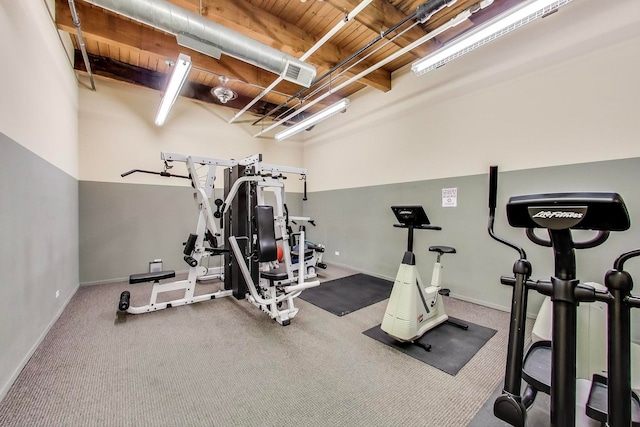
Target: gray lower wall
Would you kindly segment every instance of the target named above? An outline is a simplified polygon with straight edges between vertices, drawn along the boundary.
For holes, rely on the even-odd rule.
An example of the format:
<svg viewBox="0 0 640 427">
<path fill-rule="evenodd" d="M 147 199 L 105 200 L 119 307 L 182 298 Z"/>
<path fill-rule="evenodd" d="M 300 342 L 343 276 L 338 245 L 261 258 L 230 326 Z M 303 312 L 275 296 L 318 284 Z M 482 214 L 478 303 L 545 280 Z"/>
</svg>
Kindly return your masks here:
<svg viewBox="0 0 640 427">
<path fill-rule="evenodd" d="M 77 289 L 79 281 L 78 250 L 78 181 L 25 148 L 0 132 L 0 192 L 2 199 L 0 206 L 0 269 L 2 276 L 0 298 L 4 306 L 0 313 L 0 400 Z"/>
<path fill-rule="evenodd" d="M 432 224 L 442 226 L 442 231 L 416 230 L 415 235 L 415 252 L 420 273 L 424 280 L 430 280 L 435 255 L 427 251 L 429 245 L 447 245 L 455 247 L 459 253 L 443 256 L 444 282 L 457 297 L 504 309 L 510 306 L 510 288 L 499 284 L 499 275 L 510 274 L 518 253 L 492 240 L 486 231 L 488 211 L 488 174 L 425 181 L 310 193 L 304 206 L 305 214 L 316 218 L 318 227 L 309 231 L 310 239 L 326 244 L 325 261 L 349 266 L 382 277 L 391 278 L 395 276 L 407 243 L 406 229 L 393 228 L 395 221 L 390 205 L 423 204 Z M 628 250 L 640 247 L 640 196 L 640 158 L 534 169 L 500 173 L 496 230 L 501 235 L 524 246 L 532 263 L 535 278 L 548 278 L 553 272 L 551 249 L 539 247 L 528 241 L 523 230 L 509 228 L 504 213 L 504 207 L 510 195 L 566 191 L 611 191 L 620 193 L 627 204 L 632 220 L 632 229 L 623 233 L 613 233 L 606 243 L 594 249 L 577 251 L 578 277 L 583 281 L 603 281 L 603 276 L 617 255 Z M 443 208 L 441 198 L 442 188 L 458 188 L 458 207 Z M 532 293 L 529 313 L 536 313 L 543 298 Z M 640 279 L 640 260 L 627 263 L 628 269 Z"/>
<path fill-rule="evenodd" d="M 79 188 L 80 236 L 80 284 L 91 284 L 123 279 L 134 273 L 148 272 L 148 263 L 155 259 L 162 259 L 164 270 L 186 271 L 189 267 L 183 260 L 183 245 L 189 234 L 195 232 L 199 213 L 193 198 L 193 189 L 189 187 L 80 181 Z M 286 193 L 286 201 L 291 215 L 302 215 L 301 194 Z M 215 189 L 215 197 L 222 197 L 222 189 Z M 266 198 L 268 202 L 272 197 L 267 191 Z"/>
<path fill-rule="evenodd" d="M 444 282 L 457 297 L 502 309 L 509 308 L 510 288 L 499 284 L 499 275 L 510 274 L 517 253 L 493 241 L 487 234 L 487 174 L 389 185 L 310 193 L 307 201 L 302 203 L 300 194 L 287 194 L 291 215 L 302 214 L 315 218 L 318 227 L 307 227 L 309 239 L 327 246 L 324 260 L 390 279 L 394 277 L 406 246 L 406 230 L 394 228 L 395 220 L 390 205 L 422 204 L 434 225 L 442 226 L 442 231 L 416 230 L 415 245 L 419 270 L 425 280 L 429 280 L 435 256 L 427 251 L 428 245 L 453 245 L 459 252 L 444 257 Z M 190 187 L 162 186 L 81 181 L 79 185 L 80 225 L 80 283 L 87 284 L 123 279 L 134 273 L 147 271 L 149 261 L 161 257 L 167 270 L 185 271 L 187 267 L 182 258 L 182 243 L 195 228 L 198 215 Z M 510 195 L 564 191 L 616 191 L 624 197 L 632 218 L 632 229 L 623 233 L 614 233 L 606 243 L 595 249 L 577 251 L 578 277 L 583 281 L 602 281 L 604 274 L 618 254 L 640 246 L 640 233 L 634 219 L 640 218 L 640 195 L 635 188 L 640 177 L 640 158 L 534 169 L 500 173 L 496 231 L 502 236 L 524 246 L 533 264 L 535 278 L 548 278 L 553 270 L 551 250 L 536 246 L 527 240 L 523 231 L 510 228 L 504 215 L 504 206 Z M 458 188 L 458 207 L 446 208 L 441 207 L 441 190 L 450 187 Z M 532 293 L 529 314 L 536 314 L 543 297 Z M 627 267 L 640 278 L 640 263 L 629 262 Z M 577 237 L 591 235 L 576 233 Z"/>
</svg>

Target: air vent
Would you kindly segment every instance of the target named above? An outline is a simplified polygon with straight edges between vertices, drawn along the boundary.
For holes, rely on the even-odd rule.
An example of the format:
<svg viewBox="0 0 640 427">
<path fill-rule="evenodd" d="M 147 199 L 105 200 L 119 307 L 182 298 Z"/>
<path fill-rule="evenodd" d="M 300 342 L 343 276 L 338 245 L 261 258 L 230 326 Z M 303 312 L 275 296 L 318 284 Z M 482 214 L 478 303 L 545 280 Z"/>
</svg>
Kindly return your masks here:
<svg viewBox="0 0 640 427">
<path fill-rule="evenodd" d="M 296 66 L 290 63 L 285 72 L 285 79 L 290 80 L 297 80 L 299 76 L 301 70 L 300 67 Z"/>
<path fill-rule="evenodd" d="M 306 87 L 310 87 L 316 74 L 315 68 L 303 62 L 303 66 L 288 61 L 285 68 L 284 72 L 282 74 L 283 79 L 297 84 Z"/>
</svg>

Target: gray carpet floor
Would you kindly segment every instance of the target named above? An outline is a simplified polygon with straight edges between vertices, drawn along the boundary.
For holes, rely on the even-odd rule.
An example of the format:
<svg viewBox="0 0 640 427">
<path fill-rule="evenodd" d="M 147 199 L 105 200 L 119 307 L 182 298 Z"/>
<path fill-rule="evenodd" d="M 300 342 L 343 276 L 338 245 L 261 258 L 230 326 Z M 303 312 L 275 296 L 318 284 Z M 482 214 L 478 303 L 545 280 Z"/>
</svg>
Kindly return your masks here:
<svg viewBox="0 0 640 427">
<path fill-rule="evenodd" d="M 500 382 L 503 375 L 507 336 L 508 313 L 445 297 L 447 314 L 499 331 L 456 376 L 449 375 L 365 336 L 362 332 L 380 323 L 386 306 L 386 300 L 341 317 L 336 316 L 300 299 L 296 300 L 300 311 L 288 327 L 282 327 L 247 302 L 227 298 L 140 315 L 128 315 L 124 323 L 116 322 L 116 309 L 120 291 L 131 290 L 133 305 L 147 304 L 151 286 L 116 283 L 80 288 L 0 404 L 0 426 L 422 426 L 467 426 Z M 337 266 L 320 272 L 327 280 L 355 273 Z"/>
</svg>

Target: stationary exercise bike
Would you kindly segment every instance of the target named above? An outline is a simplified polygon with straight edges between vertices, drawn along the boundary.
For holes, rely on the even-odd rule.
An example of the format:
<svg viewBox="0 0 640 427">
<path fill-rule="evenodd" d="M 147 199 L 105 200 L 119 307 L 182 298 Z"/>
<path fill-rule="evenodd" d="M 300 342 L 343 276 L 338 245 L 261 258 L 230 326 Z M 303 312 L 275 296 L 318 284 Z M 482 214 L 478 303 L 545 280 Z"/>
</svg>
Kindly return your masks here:
<svg viewBox="0 0 640 427">
<path fill-rule="evenodd" d="M 397 274 L 381 326 L 381 329 L 397 341 L 410 343 L 422 347 L 427 351 L 431 351 L 431 345 L 420 343 L 417 340 L 428 331 L 445 322 L 449 323 L 466 330 L 469 326 L 450 319 L 445 312 L 441 296 L 449 296 L 450 289 L 441 288 L 442 267 L 441 260 L 442 255 L 457 252 L 454 248 L 446 246 L 429 246 L 429 251 L 438 253 L 434 267 L 430 286 L 425 287 L 415 263 L 415 256 L 413 252 L 413 233 L 414 229 L 423 230 L 441 230 L 441 226 L 432 226 L 422 206 L 392 206 L 391 208 L 399 222 L 393 226 L 408 229 L 408 245 Z"/>
</svg>

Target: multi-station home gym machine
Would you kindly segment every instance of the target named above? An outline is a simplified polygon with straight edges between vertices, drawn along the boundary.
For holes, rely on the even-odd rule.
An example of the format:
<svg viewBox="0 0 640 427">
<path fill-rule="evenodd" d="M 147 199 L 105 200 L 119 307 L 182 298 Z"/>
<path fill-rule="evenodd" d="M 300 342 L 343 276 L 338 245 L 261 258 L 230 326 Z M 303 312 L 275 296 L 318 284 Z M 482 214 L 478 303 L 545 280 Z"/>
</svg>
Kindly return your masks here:
<svg viewBox="0 0 640 427">
<path fill-rule="evenodd" d="M 291 230 L 285 199 L 283 174 L 296 174 L 306 177 L 306 169 L 275 165 L 263 163 L 260 155 L 245 162 L 241 162 L 228 170 L 228 178 L 225 182 L 225 200 L 221 208 L 225 221 L 225 240 L 229 242 L 232 250 L 225 255 L 225 278 L 230 275 L 234 296 L 239 297 L 248 294 L 248 301 L 258 307 L 279 323 L 287 326 L 298 311 L 293 300 L 305 289 L 319 285 L 319 281 L 304 281 L 316 278 L 315 266 L 305 265 L 303 260 L 298 268 L 294 269 L 291 254 L 291 238 L 299 237 L 299 244 L 305 244 L 305 228 L 301 225 L 299 233 L 290 234 Z M 276 265 L 277 251 L 275 229 L 279 230 L 279 240 L 284 248 L 282 262 Z M 275 200 L 273 207 L 266 204 L 266 192 L 272 193 Z M 239 240 L 244 242 L 244 252 L 240 247 Z M 253 212 L 255 215 L 244 215 L 243 212 Z M 247 238 L 255 235 L 255 239 Z"/>
<path fill-rule="evenodd" d="M 121 294 L 119 308 L 121 313 L 139 314 L 233 295 L 237 299 L 243 299 L 248 296 L 251 303 L 258 306 L 275 320 L 284 325 L 288 324 L 297 312 L 293 300 L 302 290 L 320 283 L 307 281 L 316 277 L 315 265 L 309 264 L 320 259 L 315 255 L 302 264 L 303 268 L 293 268 L 290 242 L 297 236 L 304 242 L 304 229 L 299 233 L 292 233 L 285 203 L 284 174 L 296 174 L 306 179 L 306 169 L 262 163 L 262 155 L 255 155 L 242 160 L 229 160 L 162 152 L 161 157 L 166 167 L 161 173 L 137 169 L 122 174 L 123 177 L 135 172 L 155 174 L 162 176 L 189 179 L 193 188 L 199 215 L 196 232 L 188 237 L 184 250 L 184 260 L 189 266 L 187 279 L 171 282 L 162 281 L 176 276 L 174 271 L 159 271 L 130 275 L 129 284 L 153 282 L 150 304 L 136 307 L 130 305 L 130 294 L 127 290 Z M 214 183 L 218 166 L 225 168 L 225 200 L 216 199 L 217 210 L 212 209 L 210 200 L 214 195 Z M 201 295 L 194 295 L 198 281 L 219 278 L 224 286 L 218 291 Z M 260 246 L 272 241 L 274 245 L 273 250 L 277 253 L 276 240 L 282 251 L 282 260 L 278 262 L 278 257 L 261 258 L 258 253 Z M 246 242 L 244 254 L 240 250 L 232 251 L 218 245 L 221 234 L 217 221 L 223 226 L 224 240 L 236 245 L 239 238 Z M 156 302 L 160 293 L 184 289 L 184 297 L 166 302 Z M 169 173 L 170 162 L 182 162 L 186 164 L 188 176 Z M 215 268 L 206 267 L 203 261 L 211 256 L 224 256 L 224 266 Z M 277 269 L 276 280 L 260 280 L 260 276 Z M 273 192 L 275 211 L 268 203 L 265 191 Z M 209 167 L 205 178 L 198 175 L 198 167 Z M 257 214 L 256 207 L 269 208 L 270 217 L 264 214 L 268 209 L 261 209 L 262 214 Z M 276 237 L 274 224 L 278 225 L 280 235 Z M 280 309 L 286 301 L 287 309 Z"/>
<path fill-rule="evenodd" d="M 530 281 L 532 268 L 524 249 L 497 236 L 493 231 L 497 194 L 497 167 L 490 168 L 488 233 L 497 241 L 518 251 L 520 257 L 513 265 L 514 277 L 501 277 L 501 283 L 513 287 L 507 359 L 503 392 L 494 402 L 494 415 L 514 426 L 526 426 L 527 410 L 533 403 L 538 389 L 550 394 L 550 420 L 552 426 L 567 427 L 590 425 L 589 417 L 610 427 L 625 427 L 640 425 L 640 406 L 637 396 L 631 391 L 630 370 L 630 308 L 640 306 L 640 301 L 630 295 L 632 284 L 630 276 L 622 270 L 624 261 L 640 254 L 634 251 L 622 256 L 605 278 L 606 291 L 579 282 L 576 272 L 575 250 L 593 248 L 605 242 L 611 231 L 625 231 L 631 226 L 624 200 L 617 193 L 597 193 L 585 192 L 537 194 L 511 197 L 506 207 L 507 218 L 512 227 L 525 228 L 528 239 L 537 245 L 553 248 L 555 272 L 549 280 Z M 577 380 L 576 369 L 577 347 L 577 308 L 580 303 L 589 303 L 601 300 L 608 305 L 608 365 L 609 385 L 602 375 L 593 375 L 593 381 Z M 551 342 L 547 345 L 533 344 L 525 351 L 525 329 L 528 295 L 530 288 L 551 297 L 553 317 Z M 592 230 L 598 233 L 589 240 L 578 243 L 573 240 L 571 230 Z M 536 383 L 536 388 L 528 388 L 521 395 L 521 383 L 523 378 L 529 383 Z M 544 239 L 535 234 L 535 229 L 547 230 L 550 239 Z"/>
</svg>

